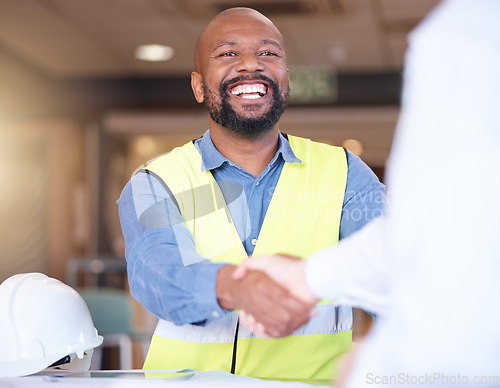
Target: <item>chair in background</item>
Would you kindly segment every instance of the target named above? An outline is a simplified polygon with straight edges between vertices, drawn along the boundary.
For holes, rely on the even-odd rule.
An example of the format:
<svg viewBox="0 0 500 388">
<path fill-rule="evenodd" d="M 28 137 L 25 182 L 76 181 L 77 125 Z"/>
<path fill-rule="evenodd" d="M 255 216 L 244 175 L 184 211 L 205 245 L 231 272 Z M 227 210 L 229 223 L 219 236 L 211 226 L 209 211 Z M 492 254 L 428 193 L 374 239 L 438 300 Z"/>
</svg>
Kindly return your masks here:
<svg viewBox="0 0 500 388">
<path fill-rule="evenodd" d="M 69 260 L 67 267 L 67 284 L 79 291 L 86 303 L 92 316 L 95 326 L 104 339 L 101 347 L 95 349 L 92 359 L 91 369 L 97 370 L 103 367 L 103 355 L 102 348 L 109 347 L 118 347 L 120 369 L 133 369 L 133 341 L 140 341 L 144 358 L 147 352 L 152 334 L 142 333 L 134 329 L 131 300 L 129 293 L 125 258 L 108 256 L 74 258 Z"/>
<path fill-rule="evenodd" d="M 67 284 L 73 287 L 103 287 L 127 289 L 127 267 L 125 258 L 114 256 L 96 256 L 94 257 L 83 257 L 73 258 L 68 261 L 67 268 Z"/>
<path fill-rule="evenodd" d="M 117 346 L 119 351 L 119 361 L 120 369 L 126 370 L 133 369 L 133 358 L 132 345 L 134 340 L 140 341 L 142 346 L 143 355 L 147 354 L 150 341 L 150 334 L 137 332 L 133 327 L 132 320 L 132 311 L 130 301 L 127 292 L 123 290 L 107 288 L 88 288 L 86 289 L 78 289 L 78 291 L 85 301 L 91 313 L 95 326 L 99 333 L 104 339 L 101 347 L 94 349 L 94 353 L 92 359 L 91 369 L 101 369 L 102 361 L 102 348 L 107 347 Z"/>
</svg>

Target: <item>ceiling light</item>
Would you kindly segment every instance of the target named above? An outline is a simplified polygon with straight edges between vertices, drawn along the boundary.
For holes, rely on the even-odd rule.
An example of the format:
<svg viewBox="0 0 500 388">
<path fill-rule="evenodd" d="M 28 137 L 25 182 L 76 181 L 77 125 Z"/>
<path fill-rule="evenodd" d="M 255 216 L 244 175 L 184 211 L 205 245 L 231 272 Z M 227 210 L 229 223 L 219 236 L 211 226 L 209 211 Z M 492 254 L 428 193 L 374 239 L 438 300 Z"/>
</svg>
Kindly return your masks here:
<svg viewBox="0 0 500 388">
<path fill-rule="evenodd" d="M 172 58 L 174 54 L 174 50 L 173 47 L 156 44 L 150 44 L 146 45 L 142 45 L 137 47 L 134 52 L 135 58 L 145 61 L 157 62 L 162 61 L 167 61 Z"/>
<path fill-rule="evenodd" d="M 359 156 L 363 153 L 363 145 L 359 140 L 353 139 L 346 139 L 342 144 L 343 148 L 344 147 L 356 155 Z"/>
<path fill-rule="evenodd" d="M 144 159 L 151 159 L 155 153 L 156 149 L 156 143 L 153 137 L 149 136 L 140 136 L 135 139 L 133 145 L 133 149 L 137 155 Z"/>
</svg>

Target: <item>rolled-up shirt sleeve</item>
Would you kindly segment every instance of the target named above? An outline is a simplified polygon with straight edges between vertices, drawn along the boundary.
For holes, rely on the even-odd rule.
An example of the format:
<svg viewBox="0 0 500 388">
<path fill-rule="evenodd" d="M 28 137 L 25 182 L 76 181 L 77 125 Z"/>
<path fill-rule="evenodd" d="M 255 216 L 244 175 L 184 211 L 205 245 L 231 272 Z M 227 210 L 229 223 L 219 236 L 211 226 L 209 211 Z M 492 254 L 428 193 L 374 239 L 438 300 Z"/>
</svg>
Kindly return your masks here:
<svg viewBox="0 0 500 388">
<path fill-rule="evenodd" d="M 214 263 L 197 253 L 192 235 L 184 225 L 182 217 L 168 191 L 153 175 L 142 172 L 133 176 L 124 188 L 118 201 L 119 213 L 122 230 L 125 239 L 128 276 L 132 295 L 148 310 L 160 318 L 171 321 L 178 325 L 188 323 L 202 325 L 212 319 L 222 316 L 225 312 L 218 304 L 215 287 L 217 274 L 224 263 Z"/>
</svg>

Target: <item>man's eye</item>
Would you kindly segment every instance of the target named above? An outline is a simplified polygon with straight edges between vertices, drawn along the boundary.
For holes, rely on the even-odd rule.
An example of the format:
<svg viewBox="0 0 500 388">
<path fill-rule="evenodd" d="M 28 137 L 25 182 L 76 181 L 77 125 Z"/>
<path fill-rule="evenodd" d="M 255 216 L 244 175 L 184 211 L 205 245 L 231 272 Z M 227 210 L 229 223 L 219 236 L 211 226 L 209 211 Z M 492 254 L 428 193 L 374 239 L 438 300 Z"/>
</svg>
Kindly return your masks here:
<svg viewBox="0 0 500 388">
<path fill-rule="evenodd" d="M 264 56 L 276 56 L 278 55 L 274 52 L 270 51 L 265 51 L 261 52 L 261 55 Z"/>
<path fill-rule="evenodd" d="M 229 52 L 224 52 L 219 55 L 219 57 L 229 57 L 234 56 L 237 54 L 233 51 L 227 51 Z"/>
</svg>

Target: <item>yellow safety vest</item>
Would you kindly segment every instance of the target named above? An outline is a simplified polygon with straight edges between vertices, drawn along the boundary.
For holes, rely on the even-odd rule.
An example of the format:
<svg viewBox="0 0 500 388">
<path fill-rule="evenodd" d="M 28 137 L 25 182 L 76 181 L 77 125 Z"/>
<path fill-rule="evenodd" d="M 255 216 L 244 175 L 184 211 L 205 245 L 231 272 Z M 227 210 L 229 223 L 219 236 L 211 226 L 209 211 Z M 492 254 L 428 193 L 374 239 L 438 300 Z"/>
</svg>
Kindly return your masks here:
<svg viewBox="0 0 500 388">
<path fill-rule="evenodd" d="M 335 244 L 338 240 L 341 214 L 347 178 L 347 163 L 344 149 L 288 135 L 289 142 L 294 153 L 302 163 L 285 163 L 264 220 L 253 255 L 282 253 L 306 258 L 316 251 Z M 349 349 L 352 338 L 352 309 L 346 306 L 337 306 L 324 302 L 317 305 L 319 314 L 287 338 L 271 339 L 257 338 L 243 327 L 239 327 L 235 374 L 262 378 L 287 379 L 331 379 L 335 377 L 335 365 L 339 357 Z M 197 252 L 215 262 L 240 263 L 247 255 L 233 223 L 221 190 L 209 170 L 201 172 L 201 156 L 192 141 L 152 161 L 144 170 L 154 174 L 164 182 L 173 195 L 184 220 L 184 224 L 193 235 Z M 237 321 L 237 313 L 231 312 L 202 326 L 186 324 L 177 326 L 171 322 L 159 319 L 143 369 L 168 369 L 185 368 L 230 371 L 233 357 L 233 344 Z"/>
</svg>

